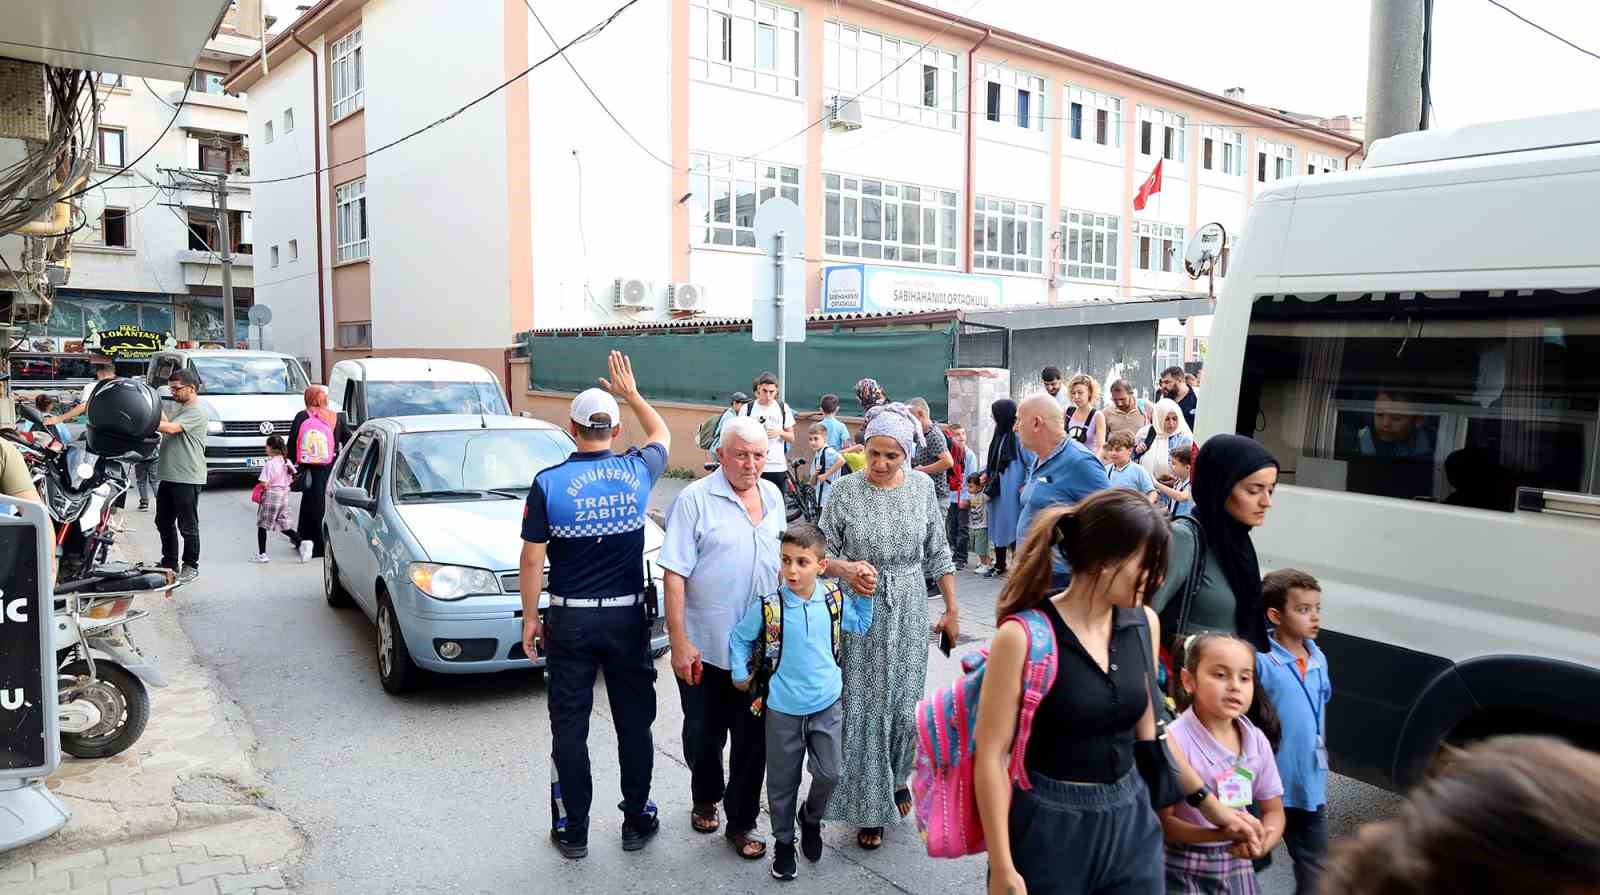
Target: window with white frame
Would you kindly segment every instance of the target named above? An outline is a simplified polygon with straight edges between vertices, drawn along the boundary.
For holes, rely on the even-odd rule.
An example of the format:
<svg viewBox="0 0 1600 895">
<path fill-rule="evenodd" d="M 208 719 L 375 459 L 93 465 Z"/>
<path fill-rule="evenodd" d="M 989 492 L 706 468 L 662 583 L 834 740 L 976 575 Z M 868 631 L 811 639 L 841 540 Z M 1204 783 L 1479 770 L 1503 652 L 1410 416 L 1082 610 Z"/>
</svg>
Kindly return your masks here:
<svg viewBox="0 0 1600 895">
<path fill-rule="evenodd" d="M 124 75 L 116 72 L 100 72 L 95 74 L 97 84 L 101 87 L 110 88 L 121 88 L 125 87 Z"/>
<path fill-rule="evenodd" d="M 359 27 L 343 37 L 333 42 L 330 53 L 332 104 L 332 120 L 337 120 L 364 107 L 365 82 L 364 71 L 364 56 L 362 44 L 362 31 Z"/>
<path fill-rule="evenodd" d="M 1063 208 L 1060 213 L 1063 244 L 1057 269 L 1059 274 L 1069 279 L 1108 282 L 1118 282 L 1118 248 L 1120 228 L 1119 216 Z"/>
<path fill-rule="evenodd" d="M 823 178 L 825 202 L 824 221 L 824 254 L 836 257 L 879 259 L 910 263 L 954 267 L 958 262 L 958 193 L 954 190 L 825 172 Z"/>
<path fill-rule="evenodd" d="M 986 84 L 988 105 L 986 116 L 987 120 L 1016 126 L 1026 130 L 1043 131 L 1046 112 L 1044 79 L 1026 72 L 991 63 L 979 64 L 979 81 Z"/>
<path fill-rule="evenodd" d="M 299 256 L 297 239 L 290 239 L 288 242 L 288 260 L 290 263 L 297 261 Z"/>
<path fill-rule="evenodd" d="M 1186 161 L 1186 135 L 1187 121 L 1184 115 L 1145 105 L 1140 103 L 1137 108 L 1139 126 L 1138 149 L 1142 155 L 1157 156 L 1180 163 Z"/>
<path fill-rule="evenodd" d="M 1155 370 L 1164 370 L 1174 366 L 1182 366 L 1184 359 L 1184 336 L 1180 334 L 1173 335 L 1158 335 L 1157 341 Z"/>
<path fill-rule="evenodd" d="M 98 148 L 98 163 L 104 167 L 122 167 L 124 163 L 126 135 L 122 128 L 100 127 L 97 132 Z"/>
<path fill-rule="evenodd" d="M 974 199 L 973 237 L 973 267 L 1010 272 L 1044 274 L 1044 208 L 1042 204 L 979 196 Z"/>
<path fill-rule="evenodd" d="M 126 208 L 106 207 L 102 212 L 100 232 L 102 246 L 126 248 L 130 247 L 129 234 L 129 224 L 130 214 Z"/>
<path fill-rule="evenodd" d="M 369 258 L 369 241 L 367 207 L 365 191 L 365 179 L 361 178 L 336 186 L 336 263 Z"/>
<path fill-rule="evenodd" d="M 336 347 L 340 349 L 371 348 L 371 320 L 363 321 L 341 322 L 336 324 Z"/>
<path fill-rule="evenodd" d="M 800 96 L 800 12 L 782 5 L 754 0 L 690 0 L 690 75 L 697 79 L 789 97 Z"/>
<path fill-rule="evenodd" d="M 1201 167 L 1205 170 L 1217 172 L 1232 176 L 1243 176 L 1245 172 L 1244 139 L 1242 132 L 1232 129 L 1214 126 L 1205 126 L 1201 133 Z"/>
<path fill-rule="evenodd" d="M 280 251 L 278 245 L 271 246 L 269 251 L 270 257 L 270 267 L 275 268 L 279 267 L 280 259 Z"/>
<path fill-rule="evenodd" d="M 288 108 L 283 111 L 282 115 L 283 125 L 282 129 L 284 134 L 288 134 L 293 132 L 295 124 L 294 117 L 294 112 L 292 108 Z"/>
<path fill-rule="evenodd" d="M 1344 170 L 1343 158 L 1337 155 L 1332 155 L 1316 151 L 1308 151 L 1307 175 L 1333 173 Z"/>
<path fill-rule="evenodd" d="M 958 63 L 955 54 L 913 41 L 875 32 L 842 21 L 828 20 L 824 24 L 824 89 L 830 96 L 859 97 L 863 112 L 953 130 L 957 127 Z"/>
<path fill-rule="evenodd" d="M 1257 138 L 1257 182 L 1272 182 L 1295 175 L 1295 149 L 1291 145 L 1270 141 L 1264 138 Z"/>
<path fill-rule="evenodd" d="M 1120 147 L 1122 143 L 1122 100 L 1096 91 L 1067 84 L 1064 89 L 1066 138 L 1103 146 Z"/>
<path fill-rule="evenodd" d="M 759 203 L 779 195 L 800 205 L 800 167 L 705 153 L 690 153 L 690 240 L 693 245 L 729 246 L 752 248 L 756 246 L 754 219 Z"/>
<path fill-rule="evenodd" d="M 1166 272 L 1181 271 L 1184 246 L 1184 226 L 1150 221 L 1134 220 L 1132 234 L 1134 245 L 1134 265 L 1139 270 L 1153 272 Z"/>
<path fill-rule="evenodd" d="M 274 123 L 269 120 L 264 125 L 264 131 L 263 135 L 264 143 L 269 144 L 273 142 L 274 136 Z"/>
</svg>

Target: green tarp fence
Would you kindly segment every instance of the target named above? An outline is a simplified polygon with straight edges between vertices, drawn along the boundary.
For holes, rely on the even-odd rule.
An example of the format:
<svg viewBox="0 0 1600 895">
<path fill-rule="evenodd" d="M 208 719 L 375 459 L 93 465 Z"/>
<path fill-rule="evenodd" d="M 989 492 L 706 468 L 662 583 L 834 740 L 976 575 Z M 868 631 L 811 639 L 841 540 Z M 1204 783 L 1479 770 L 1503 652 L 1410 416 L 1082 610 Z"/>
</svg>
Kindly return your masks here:
<svg viewBox="0 0 1600 895">
<path fill-rule="evenodd" d="M 734 390 L 750 391 L 753 379 L 763 371 L 776 371 L 776 344 L 753 342 L 749 331 L 702 333 L 659 333 L 583 336 L 528 336 L 532 383 L 537 390 L 577 392 L 596 384 L 596 378 L 605 375 L 608 351 L 618 349 L 630 355 L 642 393 L 652 399 L 722 405 Z M 859 411 L 852 392 L 860 377 L 876 378 L 893 400 L 925 397 L 935 418 L 943 419 L 947 411 L 946 372 L 954 362 L 954 326 L 941 330 L 888 331 L 872 330 L 809 331 L 804 343 L 791 343 L 787 350 L 787 399 L 798 412 L 814 410 L 822 394 L 839 394 L 845 415 Z"/>
</svg>

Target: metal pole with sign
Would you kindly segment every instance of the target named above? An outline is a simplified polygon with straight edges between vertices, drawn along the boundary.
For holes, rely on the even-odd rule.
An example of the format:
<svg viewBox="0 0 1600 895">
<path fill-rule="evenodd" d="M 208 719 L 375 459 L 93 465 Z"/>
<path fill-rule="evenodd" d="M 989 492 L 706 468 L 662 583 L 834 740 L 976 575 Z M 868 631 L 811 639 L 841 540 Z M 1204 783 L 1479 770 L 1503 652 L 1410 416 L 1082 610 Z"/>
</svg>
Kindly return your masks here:
<svg viewBox="0 0 1600 895">
<path fill-rule="evenodd" d="M 57 686 L 53 631 L 54 619 L 50 571 L 53 548 L 48 517 L 43 505 L 0 495 L 0 852 L 46 837 L 65 825 L 71 813 L 46 787 L 44 781 L 60 763 L 57 706 Z"/>
<path fill-rule="evenodd" d="M 257 328 L 257 350 L 266 350 L 264 339 L 264 327 L 272 322 L 273 316 L 270 306 L 260 304 L 253 304 L 249 309 L 247 316 L 250 323 Z"/>
<path fill-rule="evenodd" d="M 791 253 L 791 247 L 802 247 L 804 243 L 804 220 L 801 209 L 792 201 L 779 196 L 762 201 L 755 215 L 754 226 L 757 248 L 772 258 L 772 264 L 756 264 L 753 288 L 752 335 L 755 342 L 777 342 L 779 391 L 779 403 L 786 401 L 786 343 L 805 341 L 804 258 Z"/>
</svg>

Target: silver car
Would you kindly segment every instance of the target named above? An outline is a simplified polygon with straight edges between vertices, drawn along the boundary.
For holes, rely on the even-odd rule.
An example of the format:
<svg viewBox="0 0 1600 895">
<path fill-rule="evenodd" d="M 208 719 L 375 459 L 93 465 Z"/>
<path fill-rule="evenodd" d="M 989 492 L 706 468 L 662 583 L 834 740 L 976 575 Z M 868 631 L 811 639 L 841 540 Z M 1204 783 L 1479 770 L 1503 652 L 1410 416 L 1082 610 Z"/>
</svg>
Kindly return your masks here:
<svg viewBox="0 0 1600 895">
<path fill-rule="evenodd" d="M 377 625 L 379 680 L 390 693 L 416 688 L 424 670 L 454 675 L 544 666 L 544 656 L 526 656 L 521 645 L 522 613 L 519 583 L 520 536 L 525 498 L 536 473 L 563 460 L 577 448 L 567 433 L 543 421 L 500 415 L 438 415 L 373 419 L 361 427 L 341 454 L 328 485 L 323 576 L 327 602 L 336 609 L 357 603 Z M 662 609 L 661 571 L 656 560 L 664 536 L 656 522 L 646 519 L 644 565 Z M 668 648 L 663 611 L 659 611 L 652 627 L 652 648 L 658 657 Z M 541 614 L 548 606 L 547 592 L 539 600 Z"/>
</svg>

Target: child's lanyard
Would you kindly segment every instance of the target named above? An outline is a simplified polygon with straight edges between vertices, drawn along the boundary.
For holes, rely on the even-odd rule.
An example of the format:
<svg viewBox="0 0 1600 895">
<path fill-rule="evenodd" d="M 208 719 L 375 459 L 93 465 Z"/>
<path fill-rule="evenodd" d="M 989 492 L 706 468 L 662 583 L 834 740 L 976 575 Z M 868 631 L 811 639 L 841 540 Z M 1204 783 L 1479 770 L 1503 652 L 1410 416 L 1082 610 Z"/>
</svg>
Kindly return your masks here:
<svg viewBox="0 0 1600 895">
<path fill-rule="evenodd" d="M 1293 676 L 1305 696 L 1312 711 L 1316 727 L 1315 752 L 1317 770 L 1324 771 L 1329 768 L 1328 754 L 1322 727 L 1322 708 L 1310 692 L 1306 682 L 1312 665 L 1308 662 L 1305 677 L 1295 672 Z M 1308 659 L 1311 655 L 1308 648 Z"/>
</svg>

